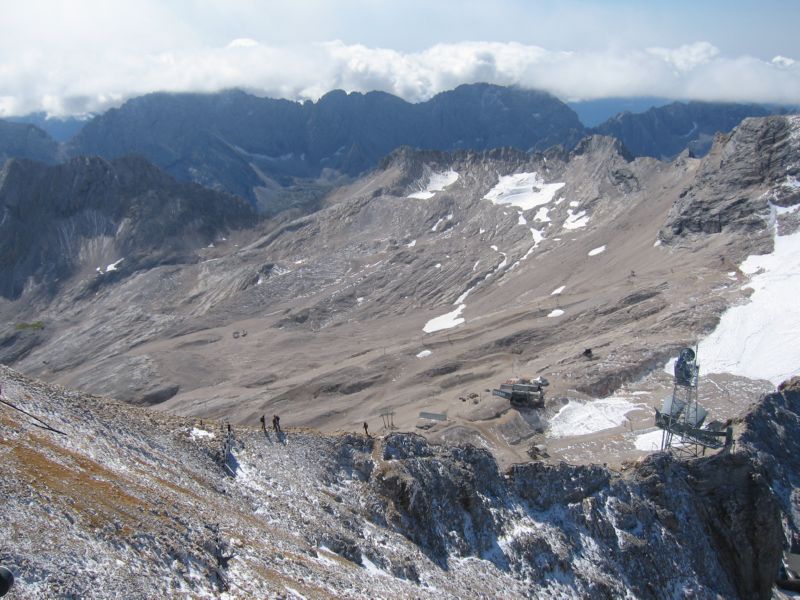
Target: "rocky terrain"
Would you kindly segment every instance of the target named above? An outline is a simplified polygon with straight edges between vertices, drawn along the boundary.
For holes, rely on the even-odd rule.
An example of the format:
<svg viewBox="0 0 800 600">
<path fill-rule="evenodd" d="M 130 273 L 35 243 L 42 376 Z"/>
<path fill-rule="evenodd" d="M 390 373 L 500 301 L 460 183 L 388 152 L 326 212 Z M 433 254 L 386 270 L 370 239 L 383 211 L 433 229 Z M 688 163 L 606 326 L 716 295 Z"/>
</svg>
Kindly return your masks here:
<svg viewBox="0 0 800 600">
<path fill-rule="evenodd" d="M 692 345 L 713 330 L 727 307 L 747 302 L 747 284 L 756 274 L 739 268 L 746 256 L 768 252 L 796 225 L 799 123 L 793 116 L 748 120 L 701 160 L 684 155 L 669 163 L 647 158 L 633 159 L 615 139 L 596 136 L 583 139 L 570 153 L 558 148 L 531 154 L 510 149 L 446 153 L 403 149 L 384 160 L 376 170 L 327 196 L 320 211 L 302 216 L 288 214 L 209 245 L 199 243 L 180 260 L 134 265 L 108 282 L 93 269 L 62 283 L 53 301 L 34 292 L 1 301 L 0 361 L 49 381 L 180 414 L 255 425 L 262 413 L 280 413 L 288 423 L 330 431 L 359 429 L 366 419 L 372 426 L 422 431 L 431 441 L 469 441 L 489 449 L 503 465 L 528 459 L 531 445 L 545 445 L 553 456 L 580 463 L 601 461 L 617 465 L 644 452 L 639 437 L 652 429 L 652 411 L 672 382 L 660 368 L 685 345 Z M 728 368 L 704 376 L 701 399 L 720 421 L 743 414 L 754 397 L 774 387 L 765 374 L 740 377 Z M 488 392 L 510 376 L 540 374 L 551 380 L 544 411 L 515 407 Z M 564 436 L 546 422 L 588 409 L 610 411 L 607 422 L 592 415 L 574 418 L 607 424 Z"/>
<path fill-rule="evenodd" d="M 685 463 L 660 453 L 621 469 L 527 462 L 501 471 L 488 451 L 471 446 L 431 446 L 418 435 L 396 433 L 377 438 L 349 434 L 329 436 L 293 428 L 280 433 L 236 426 L 228 439 L 224 422 L 175 417 L 40 383 L 0 366 L 0 447 L 4 468 L 0 513 L 6 526 L 0 545 L 0 563 L 12 569 L 18 581 L 9 599 L 130 597 L 420 598 L 491 597 L 770 598 L 784 552 L 798 547 L 797 444 L 800 434 L 800 383 L 796 380 L 761 399 L 752 411 L 736 422 L 737 450 Z"/>
</svg>

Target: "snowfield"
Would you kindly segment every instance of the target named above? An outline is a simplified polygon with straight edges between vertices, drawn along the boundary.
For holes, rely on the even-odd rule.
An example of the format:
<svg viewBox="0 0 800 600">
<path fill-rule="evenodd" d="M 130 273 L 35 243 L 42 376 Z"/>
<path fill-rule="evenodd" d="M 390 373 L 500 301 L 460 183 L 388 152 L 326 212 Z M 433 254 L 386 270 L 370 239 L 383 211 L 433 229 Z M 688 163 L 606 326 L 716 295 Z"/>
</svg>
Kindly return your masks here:
<svg viewBox="0 0 800 600">
<path fill-rule="evenodd" d="M 504 176 L 500 176 L 498 183 L 483 197 L 495 204 L 502 205 L 511 205 L 526 210 L 547 204 L 552 201 L 558 191 L 565 186 L 565 182 L 545 183 L 542 177 L 537 172 L 529 172 Z"/>
<path fill-rule="evenodd" d="M 435 193 L 443 190 L 457 181 L 460 175 L 454 170 L 450 170 L 446 172 L 434 173 L 431 175 L 425 188 L 408 195 L 408 198 L 421 199 L 429 199 L 433 197 Z"/>
<path fill-rule="evenodd" d="M 624 398 L 610 397 L 602 399 L 596 399 L 585 403 L 573 400 L 564 405 L 550 421 L 549 436 L 554 437 L 564 437 L 590 434 L 620 426 L 626 422 L 626 415 L 635 410 L 646 409 L 646 404 L 634 404 Z"/>
<path fill-rule="evenodd" d="M 702 373 L 727 373 L 757 379 L 765 379 L 776 385 L 800 373 L 800 311 L 797 306 L 800 295 L 800 231 L 790 235 L 774 237 L 774 251 L 770 254 L 749 256 L 740 267 L 740 271 L 751 277 L 747 286 L 753 290 L 749 302 L 729 309 L 723 314 L 717 328 L 699 344 L 698 362 Z"/>
</svg>

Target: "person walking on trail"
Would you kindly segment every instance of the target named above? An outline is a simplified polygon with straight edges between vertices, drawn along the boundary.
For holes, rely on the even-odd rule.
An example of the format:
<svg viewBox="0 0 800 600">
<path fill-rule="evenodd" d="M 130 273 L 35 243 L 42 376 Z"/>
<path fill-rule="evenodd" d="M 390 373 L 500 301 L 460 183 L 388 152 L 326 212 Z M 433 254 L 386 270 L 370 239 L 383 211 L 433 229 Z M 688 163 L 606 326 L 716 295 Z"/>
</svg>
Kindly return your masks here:
<svg viewBox="0 0 800 600">
<path fill-rule="evenodd" d="M 262 415 L 260 418 L 260 423 L 263 431 L 266 433 L 266 426 L 265 419 L 265 415 Z"/>
<path fill-rule="evenodd" d="M 365 421 L 363 424 L 363 428 L 367 437 L 371 437 L 370 436 L 368 432 L 368 423 Z"/>
<path fill-rule="evenodd" d="M 278 415 L 274 415 L 272 421 L 273 427 L 275 431 L 276 435 L 281 433 L 280 422 L 280 418 Z"/>
</svg>

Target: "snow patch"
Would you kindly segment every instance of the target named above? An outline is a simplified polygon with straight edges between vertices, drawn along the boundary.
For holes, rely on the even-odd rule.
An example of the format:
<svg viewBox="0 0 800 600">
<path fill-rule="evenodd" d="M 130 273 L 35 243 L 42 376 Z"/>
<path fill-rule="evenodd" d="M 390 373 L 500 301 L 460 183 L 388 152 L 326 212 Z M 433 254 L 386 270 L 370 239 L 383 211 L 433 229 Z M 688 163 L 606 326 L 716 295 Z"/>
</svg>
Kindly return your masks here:
<svg viewBox="0 0 800 600">
<path fill-rule="evenodd" d="M 607 246 L 603 245 L 601 246 L 593 249 L 588 252 L 588 256 L 595 256 L 604 252 Z"/>
<path fill-rule="evenodd" d="M 107 265 L 106 269 L 106 273 L 115 271 L 118 269 L 118 265 L 125 259 L 121 258 L 115 262 L 108 265 Z"/>
<path fill-rule="evenodd" d="M 424 200 L 432 198 L 436 193 L 443 190 L 457 181 L 459 177 L 458 173 L 453 170 L 445 172 L 431 174 L 427 186 L 423 189 L 409 195 L 408 198 L 420 199 Z"/>
<path fill-rule="evenodd" d="M 542 177 L 537 172 L 528 172 L 499 177 L 498 183 L 483 197 L 498 205 L 511 205 L 526 210 L 549 203 L 565 184 L 564 182 L 552 183 L 545 183 Z"/>
<path fill-rule="evenodd" d="M 194 439 L 215 438 L 215 433 L 211 432 L 194 427 L 190 432 L 190 437 Z"/>
<path fill-rule="evenodd" d="M 407 244 L 407 247 L 412 248 L 416 246 L 417 240 L 415 239 L 413 240 Z"/>
<path fill-rule="evenodd" d="M 495 270 L 498 271 L 504 269 L 508 262 L 507 258 L 507 254 L 503 252 L 499 252 L 502 256 L 503 258 L 499 265 L 497 266 Z"/>
<path fill-rule="evenodd" d="M 104 272 L 103 267 L 97 267 L 96 270 L 99 274 L 109 273 L 118 270 L 118 266 L 125 258 L 121 258 L 113 263 L 107 265 Z"/>
<path fill-rule="evenodd" d="M 585 403 L 574 400 L 570 400 L 551 420 L 549 432 L 552 437 L 561 437 L 585 435 L 620 426 L 626 422 L 626 415 L 635 410 L 646 408 L 645 404 L 634 404 L 623 398 L 611 397 L 602 399 L 596 399 Z"/>
<path fill-rule="evenodd" d="M 638 434 L 634 440 L 634 444 L 637 449 L 644 452 L 659 451 L 661 448 L 663 432 L 660 428 L 656 430 Z"/>
<path fill-rule="evenodd" d="M 423 328 L 424 333 L 431 333 L 442 330 L 453 328 L 465 322 L 464 318 L 460 316 L 466 306 L 465 304 L 461 304 L 453 311 L 439 317 L 437 317 L 428 321 Z"/>
<path fill-rule="evenodd" d="M 546 223 L 547 222 L 552 222 L 548 215 L 549 208 L 545 207 L 540 207 L 537 211 L 534 217 L 534 221 Z"/>
<path fill-rule="evenodd" d="M 527 221 L 522 212 L 520 212 L 519 215 L 518 224 L 521 225 L 526 225 L 527 223 Z"/>
<path fill-rule="evenodd" d="M 561 316 L 565 313 L 562 309 L 554 309 L 546 316 L 549 318 L 553 318 Z"/>
<path fill-rule="evenodd" d="M 568 209 L 568 215 L 563 225 L 563 228 L 569 230 L 573 230 L 585 227 L 588 224 L 589 218 L 585 211 L 581 211 L 573 213 L 572 209 Z"/>
<path fill-rule="evenodd" d="M 566 286 L 564 285 L 562 285 L 551 292 L 551 295 L 558 295 L 562 293 Z"/>
<path fill-rule="evenodd" d="M 425 358 L 432 355 L 432 351 L 427 349 L 420 352 L 415 356 L 418 358 Z"/>
<path fill-rule="evenodd" d="M 470 293 L 470 292 L 475 288 L 471 287 L 468 289 L 460 295 L 454 303 L 456 305 L 462 304 Z"/>
</svg>

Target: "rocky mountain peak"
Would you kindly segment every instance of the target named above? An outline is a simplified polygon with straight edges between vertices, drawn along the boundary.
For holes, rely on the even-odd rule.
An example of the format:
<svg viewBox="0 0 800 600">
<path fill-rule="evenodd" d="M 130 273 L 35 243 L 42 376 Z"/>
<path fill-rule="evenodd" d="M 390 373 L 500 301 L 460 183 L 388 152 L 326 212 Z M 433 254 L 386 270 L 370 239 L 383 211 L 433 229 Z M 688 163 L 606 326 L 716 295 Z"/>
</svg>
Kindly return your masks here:
<svg viewBox="0 0 800 600">
<path fill-rule="evenodd" d="M 594 134 L 581 139 L 572 151 L 573 155 L 598 154 L 610 157 L 618 156 L 627 162 L 631 162 L 634 158 L 621 141 L 614 137 Z"/>
</svg>

